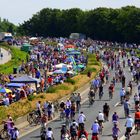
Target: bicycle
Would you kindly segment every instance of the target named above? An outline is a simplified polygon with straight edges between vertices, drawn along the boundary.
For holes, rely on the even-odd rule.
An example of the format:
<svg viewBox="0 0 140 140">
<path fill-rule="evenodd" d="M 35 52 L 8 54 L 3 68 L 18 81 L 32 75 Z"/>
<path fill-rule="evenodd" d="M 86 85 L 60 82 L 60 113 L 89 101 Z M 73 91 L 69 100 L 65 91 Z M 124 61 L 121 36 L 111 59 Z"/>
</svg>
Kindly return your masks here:
<svg viewBox="0 0 140 140">
<path fill-rule="evenodd" d="M 99 134 L 101 134 L 102 136 L 103 126 L 103 122 L 102 121 L 98 121 L 99 126 L 100 126 L 99 130 Z"/>
<path fill-rule="evenodd" d="M 131 132 L 132 128 L 126 128 L 126 133 L 125 134 L 126 140 L 130 140 Z"/>
<path fill-rule="evenodd" d="M 4 128 L 0 131 L 0 139 L 7 140 L 9 140 L 10 137 L 8 133 L 7 124 L 4 124 Z"/>
<path fill-rule="evenodd" d="M 68 116 L 66 116 L 66 122 L 65 120 L 66 127 L 70 128 L 69 127 L 70 121 L 70 117 Z"/>
<path fill-rule="evenodd" d="M 33 111 L 27 115 L 27 120 L 31 126 L 33 123 L 37 125 L 38 123 L 39 125 L 39 119 L 40 121 L 39 117 L 40 119 L 39 113 L 38 115 L 37 111 L 33 110 L 35 111 Z"/>
<path fill-rule="evenodd" d="M 101 100 L 103 96 L 103 92 L 99 92 L 99 99 Z"/>
<path fill-rule="evenodd" d="M 136 122 L 136 128 L 135 128 L 137 132 L 137 135 L 140 129 L 140 122 Z"/>
<path fill-rule="evenodd" d="M 113 97 L 113 92 L 111 91 L 109 91 L 109 99 L 110 101 Z"/>
</svg>

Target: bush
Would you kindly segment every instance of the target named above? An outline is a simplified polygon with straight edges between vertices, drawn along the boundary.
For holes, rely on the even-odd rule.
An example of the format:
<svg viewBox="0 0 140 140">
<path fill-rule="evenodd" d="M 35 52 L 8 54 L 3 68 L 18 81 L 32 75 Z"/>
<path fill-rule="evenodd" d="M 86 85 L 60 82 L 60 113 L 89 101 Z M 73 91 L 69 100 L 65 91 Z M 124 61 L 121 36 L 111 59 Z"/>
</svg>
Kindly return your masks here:
<svg viewBox="0 0 140 140">
<path fill-rule="evenodd" d="M 35 98 L 35 96 L 33 95 L 29 95 L 28 98 L 29 101 L 33 101 Z"/>
<path fill-rule="evenodd" d="M 73 79 L 67 78 L 65 82 L 70 83 L 73 85 L 75 85 L 75 81 Z"/>
<path fill-rule="evenodd" d="M 50 87 L 47 89 L 47 93 L 55 93 L 56 92 L 56 88 L 52 87 Z"/>
</svg>

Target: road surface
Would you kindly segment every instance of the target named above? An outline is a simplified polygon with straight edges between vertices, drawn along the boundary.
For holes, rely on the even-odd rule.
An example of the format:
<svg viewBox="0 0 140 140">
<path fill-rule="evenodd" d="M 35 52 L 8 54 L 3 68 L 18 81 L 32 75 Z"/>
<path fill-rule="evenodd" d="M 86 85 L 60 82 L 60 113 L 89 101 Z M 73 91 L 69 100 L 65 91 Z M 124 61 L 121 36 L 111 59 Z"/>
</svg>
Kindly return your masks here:
<svg viewBox="0 0 140 140">
<path fill-rule="evenodd" d="M 88 98 L 87 100 L 87 95 L 89 91 L 89 87 L 83 91 L 86 93 L 82 96 L 82 100 L 85 102 L 82 104 L 81 111 L 83 111 L 86 116 L 87 120 L 85 126 L 86 129 L 89 133 L 89 140 L 91 137 L 91 126 L 98 114 L 99 110 L 102 110 L 103 106 L 105 103 L 106 102 L 108 103 L 111 109 L 110 112 L 109 121 L 104 123 L 103 135 L 101 137 L 100 135 L 100 140 L 111 140 L 112 138 L 112 125 L 113 127 L 111 120 L 112 114 L 115 112 L 117 112 L 120 118 L 119 122 L 119 126 L 121 130 L 121 132 L 119 136 L 120 138 L 124 135 L 125 131 L 125 126 L 124 128 L 125 122 L 123 106 L 119 106 L 118 104 L 120 100 L 119 96 L 119 92 L 121 87 L 121 83 L 117 83 L 115 86 L 115 91 L 113 99 L 109 101 L 108 90 L 109 83 L 104 86 L 104 94 L 102 100 L 98 100 L 98 96 L 96 96 L 96 100 L 94 104 L 94 105 L 89 107 Z M 22 140 L 40 140 L 40 128 L 36 130 L 32 131 L 30 127 L 29 127 L 22 130 L 21 133 L 26 133 L 26 135 L 21 135 L 23 136 L 19 139 Z M 65 122 L 63 122 L 58 119 L 56 119 L 48 124 L 48 126 L 53 128 L 54 136 L 54 137 L 56 140 L 60 140 L 60 131 L 61 125 Z M 125 71 L 126 79 L 126 86 L 128 83 L 132 78 L 132 76 L 127 66 L 124 70 Z M 131 113 L 134 113 L 134 106 L 133 97 L 131 97 L 130 101 L 132 106 L 131 107 Z M 136 91 L 137 93 L 137 87 L 135 83 L 133 83 L 133 95 Z M 110 80 L 111 82 L 113 75 L 114 77 L 114 71 L 111 71 Z M 134 140 L 139 140 L 138 136 L 132 136 L 137 138 Z M 76 117 L 77 119 L 77 114 Z"/>
</svg>

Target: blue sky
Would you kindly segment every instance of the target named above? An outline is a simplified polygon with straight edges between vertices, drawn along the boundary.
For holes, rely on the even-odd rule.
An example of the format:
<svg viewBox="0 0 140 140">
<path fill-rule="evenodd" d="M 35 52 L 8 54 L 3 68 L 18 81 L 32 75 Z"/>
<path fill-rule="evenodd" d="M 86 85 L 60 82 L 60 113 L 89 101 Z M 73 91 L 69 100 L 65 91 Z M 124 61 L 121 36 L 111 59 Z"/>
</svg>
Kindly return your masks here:
<svg viewBox="0 0 140 140">
<path fill-rule="evenodd" d="M 129 5 L 133 5 L 139 7 L 140 7 L 140 0 L 0 0 L 0 17 L 8 19 L 9 21 L 14 23 L 18 25 L 18 23 L 22 23 L 32 17 L 32 15 L 39 11 L 43 8 L 50 7 L 48 8 L 53 8 L 66 9 L 78 7 L 84 10 L 93 9 L 99 7 L 104 7 L 119 8 L 123 6 Z"/>
</svg>

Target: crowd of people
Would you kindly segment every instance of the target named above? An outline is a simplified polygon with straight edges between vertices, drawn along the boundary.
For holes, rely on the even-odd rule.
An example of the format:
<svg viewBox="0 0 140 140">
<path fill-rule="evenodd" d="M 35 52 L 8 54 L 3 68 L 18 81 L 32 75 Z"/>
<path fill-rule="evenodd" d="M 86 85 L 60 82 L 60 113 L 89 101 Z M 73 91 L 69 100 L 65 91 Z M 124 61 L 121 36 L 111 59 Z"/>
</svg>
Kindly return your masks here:
<svg viewBox="0 0 140 140">
<path fill-rule="evenodd" d="M 120 92 L 120 102 L 119 104 L 123 106 L 124 110 L 124 115 L 126 119 L 126 131 L 125 136 L 127 137 L 131 135 L 131 131 L 134 125 L 137 127 L 139 123 L 140 117 L 140 112 L 139 108 L 140 104 L 140 94 L 139 92 L 140 88 L 139 81 L 140 79 L 129 81 L 128 85 L 126 85 L 126 77 L 124 68 L 127 67 L 130 69 L 129 71 L 131 72 L 135 71 L 139 74 L 139 63 L 140 65 L 139 59 L 135 57 L 134 57 L 131 53 L 132 57 L 128 56 L 128 54 L 125 50 L 117 52 L 116 50 L 116 52 L 109 50 L 103 50 L 103 52 L 101 52 L 100 56 L 104 61 L 104 65 L 102 69 L 97 78 L 94 79 L 91 83 L 91 85 L 89 95 L 89 103 L 91 98 L 95 99 L 98 95 L 100 100 L 101 100 L 100 96 L 104 96 L 104 85 L 108 84 L 109 83 L 110 75 L 110 71 L 115 71 L 115 73 L 109 85 L 108 90 L 108 94 L 109 100 L 112 100 L 114 95 L 115 87 L 116 83 L 121 83 Z M 73 93 L 70 98 L 66 102 L 62 101 L 59 106 L 60 110 L 60 120 L 64 121 L 65 122 L 62 126 L 60 133 L 61 133 L 60 138 L 62 140 L 68 139 L 75 140 L 77 139 L 82 140 L 87 140 L 88 138 L 88 133 L 90 133 L 86 131 L 85 124 L 87 120 L 86 119 L 86 115 L 85 113 L 81 111 L 79 112 L 81 105 L 81 97 L 80 93 L 77 94 Z M 112 136 L 114 140 L 118 140 L 119 134 L 120 129 L 118 123 L 119 125 L 119 118 L 120 118 L 117 112 L 114 112 L 114 114 L 112 114 L 112 120 L 109 120 L 110 110 L 111 107 L 106 103 L 105 103 L 102 110 L 100 110 L 95 121 L 94 122 L 91 127 L 92 133 L 92 140 L 99 140 L 99 134 L 102 134 L 103 124 L 107 121 L 112 121 L 113 125 L 112 132 Z M 136 86 L 138 86 L 138 91 L 134 96 L 135 106 L 136 110 L 134 120 L 133 118 L 130 114 L 130 101 L 129 103 L 130 98 L 133 93 L 133 88 L 132 83 L 136 83 Z M 50 140 L 54 138 L 52 128 L 49 127 L 47 130 L 43 131 L 42 139 L 50 139 Z M 47 107 L 48 113 L 44 113 L 43 117 L 48 118 L 44 120 L 50 119 L 50 114 L 53 114 L 53 111 L 48 108 Z M 80 113 L 76 119 L 76 113 Z M 131 71 L 131 67 L 133 63 L 133 67 L 132 71 Z M 43 127 L 47 125 L 46 121 L 45 121 L 45 125 L 43 125 Z M 126 60 L 130 61 L 129 64 Z M 41 108 L 39 109 L 40 111 L 38 112 L 41 112 Z M 41 122 L 44 124 L 44 121 Z M 50 132 L 51 130 L 51 134 L 50 136 Z M 131 65 L 129 65 L 130 62 Z M 135 77 L 135 75 L 132 76 Z"/>
<path fill-rule="evenodd" d="M 135 55 L 135 53 L 132 49 L 128 54 L 125 49 L 118 51 L 114 51 L 111 49 L 106 49 L 106 47 L 115 45 L 120 47 L 120 44 L 114 43 L 96 41 L 94 42 L 90 41 L 81 41 L 73 42 L 74 45 L 78 44 L 82 49 L 86 49 L 90 53 L 94 53 L 94 52 L 98 53 L 97 59 L 102 59 L 104 62 L 103 68 L 99 74 L 91 83 L 90 91 L 88 97 L 89 95 L 89 101 L 93 101 L 98 95 L 100 100 L 104 94 L 104 85 L 109 84 L 108 90 L 108 94 L 109 100 L 113 99 L 115 88 L 116 83 L 121 83 L 120 92 L 120 103 L 124 108 L 124 112 L 126 119 L 126 135 L 131 132 L 132 128 L 134 124 L 134 120 L 130 114 L 130 103 L 129 101 L 130 97 L 133 93 L 133 89 L 132 82 L 135 82 L 140 90 L 139 82 L 140 78 L 140 60 Z M 64 63 L 67 57 L 62 47 L 60 52 L 60 47 L 53 47 L 48 45 L 40 44 L 34 50 L 30 52 L 30 57 L 26 64 L 24 61 L 20 67 L 19 71 L 27 74 L 33 77 L 41 79 L 40 86 L 42 91 L 44 91 L 45 81 L 44 73 L 42 71 L 47 68 L 50 73 L 56 69 L 53 66 L 60 63 Z M 63 101 L 59 103 L 60 119 L 66 123 L 62 125 L 60 139 L 63 140 L 68 139 L 77 140 L 75 139 L 84 140 L 88 140 L 88 133 L 85 127 L 86 120 L 86 116 L 84 112 L 80 111 L 81 105 L 81 97 L 80 93 L 73 93 L 68 101 Z M 43 105 L 43 112 L 42 109 L 42 103 L 39 101 L 36 106 L 37 106 L 37 111 L 41 121 L 42 127 L 45 128 L 42 139 L 53 140 L 54 138 L 53 133 L 53 129 L 50 127 L 47 128 L 48 120 L 52 120 L 55 114 L 55 105 L 51 102 L 45 102 Z M 92 140 L 99 140 L 99 134 L 102 134 L 103 124 L 104 122 L 109 121 L 109 112 L 111 107 L 106 103 L 105 103 L 102 110 L 100 110 L 98 115 L 91 127 L 92 133 Z M 112 135 L 115 140 L 117 140 L 119 136 L 120 129 L 118 125 L 119 120 L 119 116 L 116 111 L 112 116 L 112 121 L 114 125 L 112 129 Z M 47 84 L 50 85 L 62 83 L 67 75 L 61 74 L 46 77 L 48 78 Z M 135 116 L 135 122 L 136 126 L 139 121 L 140 117 L 139 104 L 140 106 L 140 95 L 139 90 L 134 97 L 136 111 Z M 8 126 L 8 132 L 11 137 L 19 137 L 19 133 L 12 120 L 8 116 L 8 121 L 4 122 L 7 124 L 10 124 L 10 129 Z M 126 84 L 126 77 L 124 69 L 127 66 L 133 77 L 132 81 L 131 80 L 127 86 Z M 23 94 L 23 98 L 28 95 L 27 91 L 31 92 L 30 86 L 26 87 L 28 88 L 23 89 L 22 96 Z M 82 54 L 80 57 L 74 56 L 81 61 L 80 62 L 86 63 L 87 59 Z M 110 83 L 110 71 L 116 71 Z M 131 48 L 134 47 L 139 48 L 135 45 L 129 45 L 127 46 Z M 76 113 L 79 113 L 78 118 L 76 118 Z M 100 52 L 97 46 L 101 46 Z M 124 48 L 128 45 L 124 44 L 123 46 Z M 63 40 L 66 42 L 69 40 Z M 14 138 L 11 138 L 11 140 L 14 140 Z M 129 55 L 130 52 L 131 58 Z M 36 57 L 33 56 L 36 54 Z"/>
</svg>

